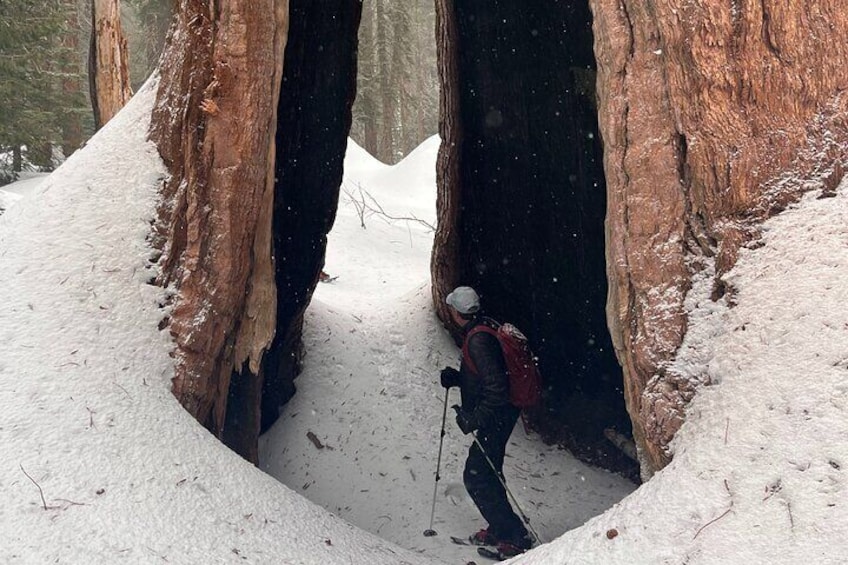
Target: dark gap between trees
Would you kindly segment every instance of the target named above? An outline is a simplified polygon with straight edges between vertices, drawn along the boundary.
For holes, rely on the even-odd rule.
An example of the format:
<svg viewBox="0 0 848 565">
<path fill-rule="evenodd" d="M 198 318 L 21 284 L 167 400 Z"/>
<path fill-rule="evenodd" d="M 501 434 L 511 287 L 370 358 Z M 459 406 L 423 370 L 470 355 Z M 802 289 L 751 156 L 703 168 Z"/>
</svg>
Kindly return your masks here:
<svg viewBox="0 0 848 565">
<path fill-rule="evenodd" d="M 563 445 L 584 461 L 637 478 L 638 466 L 604 436 L 608 428 L 630 437 L 631 425 L 624 403 L 622 372 L 614 354 L 605 318 L 607 287 L 604 244 L 606 192 L 595 96 L 595 65 L 590 10 L 585 2 L 556 2 L 527 6 L 521 3 L 497 1 L 488 3 L 459 3 L 456 7 L 459 53 L 460 122 L 464 133 L 460 157 L 461 195 L 460 280 L 478 288 L 492 316 L 515 323 L 531 337 L 546 381 L 545 404 L 533 421 L 547 440 Z M 356 82 L 356 45 L 361 5 L 352 0 L 334 0 L 319 10 L 304 0 L 291 0 L 291 17 L 278 119 L 274 241 L 279 299 L 277 335 L 263 365 L 261 431 L 265 431 L 278 417 L 279 409 L 294 393 L 294 378 L 299 371 L 301 323 L 322 265 L 327 235 L 335 216 Z M 229 394 L 234 408 L 240 406 L 239 398 L 256 397 L 235 378 Z"/>
<path fill-rule="evenodd" d="M 569 1 L 534 3 L 496 1 L 484 3 L 457 3 L 460 105 L 463 142 L 460 152 L 462 196 L 461 279 L 477 286 L 491 315 L 512 321 L 527 332 L 534 344 L 547 385 L 544 410 L 535 421 L 547 439 L 561 443 L 583 460 L 637 478 L 638 467 L 603 435 L 609 427 L 629 437 L 633 431 L 625 408 L 622 372 L 613 351 L 605 314 L 607 291 L 604 236 L 606 191 L 595 95 L 596 63 L 593 50 L 592 17 L 587 2 Z"/>
</svg>

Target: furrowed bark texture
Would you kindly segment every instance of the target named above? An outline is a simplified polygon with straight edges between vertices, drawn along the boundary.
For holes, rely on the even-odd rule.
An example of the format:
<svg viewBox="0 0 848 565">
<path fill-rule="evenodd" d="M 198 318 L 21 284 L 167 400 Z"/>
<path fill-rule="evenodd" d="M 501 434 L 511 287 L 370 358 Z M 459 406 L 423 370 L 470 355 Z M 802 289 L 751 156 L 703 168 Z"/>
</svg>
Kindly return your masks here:
<svg viewBox="0 0 848 565">
<path fill-rule="evenodd" d="M 262 405 L 262 428 L 267 428 L 277 417 L 280 408 L 294 393 L 294 379 L 300 369 L 303 315 L 310 300 L 323 267 L 328 234 L 334 222 L 342 177 L 344 156 L 352 118 L 351 110 L 356 90 L 356 47 L 362 4 L 357 0 L 328 0 L 318 3 L 307 0 L 291 0 L 289 40 L 285 52 L 285 66 L 279 105 L 275 172 L 276 180 L 273 215 L 274 249 L 276 260 L 276 282 L 279 298 L 276 313 L 278 330 L 271 348 L 264 361 L 265 378 Z"/>
<path fill-rule="evenodd" d="M 845 166 L 846 121 L 848 76 L 844 71 L 848 58 L 848 18 L 841 3 L 835 0 L 771 0 L 715 2 L 711 0 L 590 0 L 594 18 L 595 52 L 598 64 L 598 100 L 608 192 L 606 228 L 609 287 L 608 320 L 618 358 L 624 368 L 626 398 L 644 473 L 649 475 L 669 462 L 668 443 L 683 421 L 684 410 L 698 384 L 708 383 L 708 377 L 688 380 L 668 369 L 686 331 L 685 296 L 699 270 L 714 268 L 713 299 L 730 291 L 720 279 L 735 262 L 740 247 L 756 240 L 758 225 L 811 189 L 833 190 Z"/>
<path fill-rule="evenodd" d="M 458 52 L 457 24 L 454 0 L 436 0 L 436 37 L 438 72 L 440 84 L 439 132 L 441 140 L 437 158 L 437 223 L 439 227 L 435 234 L 431 262 L 432 293 L 437 315 L 443 320 L 450 320 L 445 301 L 446 296 L 459 282 L 459 242 L 457 230 L 460 220 L 460 182 L 459 151 L 462 141 L 461 123 L 459 119 Z"/>
<path fill-rule="evenodd" d="M 91 0 L 92 28 L 89 55 L 89 75 L 91 102 L 93 107 L 96 129 L 106 124 L 132 97 L 129 75 L 127 41 L 122 30 L 120 15 L 120 0 Z"/>
<path fill-rule="evenodd" d="M 232 1 L 221 4 L 198 0 L 181 0 L 160 68 L 161 82 L 151 128 L 151 138 L 156 144 L 171 174 L 162 188 L 163 202 L 155 232 L 162 253 L 162 284 L 176 289 L 169 328 L 176 342 L 176 370 L 172 391 L 187 410 L 216 434 L 223 437 L 232 374 L 246 367 L 244 379 L 257 380 L 260 357 L 274 335 L 275 296 L 269 232 L 275 117 L 286 25 L 286 0 Z M 248 459 L 256 456 L 252 445 L 232 445 Z M 254 438 L 258 431 L 258 412 L 252 425 Z"/>
</svg>

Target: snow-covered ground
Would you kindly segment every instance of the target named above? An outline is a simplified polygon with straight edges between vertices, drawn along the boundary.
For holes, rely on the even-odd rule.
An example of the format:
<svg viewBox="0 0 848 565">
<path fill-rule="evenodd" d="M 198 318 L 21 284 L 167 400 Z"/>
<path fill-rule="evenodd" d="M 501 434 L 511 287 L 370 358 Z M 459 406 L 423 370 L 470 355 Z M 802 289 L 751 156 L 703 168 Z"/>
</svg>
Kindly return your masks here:
<svg viewBox="0 0 848 565">
<path fill-rule="evenodd" d="M 306 367 L 296 382 L 299 391 L 287 405 L 278 424 L 261 439 L 261 467 L 293 489 L 358 526 L 405 547 L 455 563 L 477 556 L 474 549 L 449 544 L 449 535 L 466 536 L 485 526 L 462 485 L 462 470 L 470 439 L 457 430 L 449 409 L 434 523 L 437 537 L 423 537 L 423 531 L 429 528 L 445 392 L 438 384 L 439 369 L 447 365 L 458 366 L 459 352 L 433 313 L 428 279 L 433 233 L 426 225 L 435 225 L 435 161 L 440 139 L 433 136 L 396 166 L 385 166 L 349 140 L 341 203 L 329 241 L 325 271 L 336 280 L 318 286 L 305 323 Z M 518 424 L 507 452 L 506 477 L 519 504 L 542 539 L 551 540 L 611 506 L 636 487 L 621 477 L 582 464 L 565 451 L 546 445 Z M 364 229 L 360 212 L 363 193 L 370 209 L 385 212 L 365 214 Z M 449 403 L 459 403 L 458 391 L 452 390 Z M 319 449 L 308 436 L 311 432 L 325 448 Z M 392 221 L 387 217 L 417 219 Z"/>
<path fill-rule="evenodd" d="M 47 173 L 25 172 L 20 174 L 20 179 L 15 182 L 6 185 L 0 186 L 0 211 L 6 210 L 23 198 L 25 198 L 36 190 L 48 175 Z"/>
<path fill-rule="evenodd" d="M 146 284 L 149 249 L 146 239 L 155 210 L 157 183 L 164 171 L 154 147 L 145 140 L 155 89 L 147 85 L 131 104 L 36 190 L 0 218 L 0 342 L 0 564 L 72 563 L 309 563 L 370 564 L 425 563 L 429 561 L 355 528 L 311 503 L 226 449 L 181 409 L 168 390 L 173 372 L 169 334 L 155 330 L 164 313 L 158 306 L 164 291 Z"/>
<path fill-rule="evenodd" d="M 172 364 L 168 334 L 157 331 L 163 290 L 147 285 L 148 237 L 162 165 L 145 137 L 154 92 L 149 86 L 81 151 L 0 217 L 0 489 L 0 563 L 82 563 L 424 564 L 483 560 L 445 540 L 481 525 L 460 484 L 461 454 L 467 444 L 449 418 L 435 517 L 436 538 L 423 538 L 429 518 L 443 396 L 434 376 L 458 354 L 430 312 L 426 277 L 430 234 L 421 222 L 387 221 L 385 215 L 432 220 L 432 139 L 395 168 L 364 160 L 350 162 L 338 221 L 331 238 L 326 269 L 337 280 L 320 285 L 306 322 L 307 359 L 296 398 L 262 442 L 262 467 L 287 482 L 287 487 L 224 448 L 180 408 L 169 391 Z M 689 296 L 691 326 L 676 367 L 684 373 L 709 376 L 713 384 L 700 390 L 676 439 L 674 463 L 618 503 L 631 487 L 605 472 L 588 469 L 517 428 L 508 451 L 507 477 L 530 520 L 548 543 L 514 560 L 526 564 L 844 564 L 848 538 L 848 307 L 848 183 L 833 198 L 817 199 L 814 193 L 767 224 L 761 248 L 744 251 L 728 279 L 735 287 L 735 307 L 711 303 L 699 284 Z M 360 184 L 383 207 L 384 215 L 366 213 L 364 230 L 354 204 Z"/>
</svg>

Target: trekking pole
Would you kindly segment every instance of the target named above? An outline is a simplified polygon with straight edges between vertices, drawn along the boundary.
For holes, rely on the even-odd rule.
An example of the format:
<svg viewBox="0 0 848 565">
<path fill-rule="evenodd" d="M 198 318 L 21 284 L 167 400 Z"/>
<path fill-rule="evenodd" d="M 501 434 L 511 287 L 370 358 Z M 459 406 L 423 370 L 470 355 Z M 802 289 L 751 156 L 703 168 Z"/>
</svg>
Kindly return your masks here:
<svg viewBox="0 0 848 565">
<path fill-rule="evenodd" d="M 440 477 L 440 463 L 442 454 L 443 442 L 445 435 L 445 426 L 448 403 L 449 392 L 450 388 L 446 388 L 443 411 L 443 415 L 440 434 L 440 438 L 434 487 L 429 528 L 422 533 L 426 537 L 431 537 L 437 535 L 437 532 L 433 529 L 433 525 L 437 492 L 438 484 Z"/>
<path fill-rule="evenodd" d="M 529 520 L 520 507 L 517 501 L 505 482 L 503 475 L 498 471 L 484 448 L 478 439 L 475 432 L 471 431 L 475 443 L 482 453 L 508 495 L 512 503 L 515 507 L 530 532 L 538 543 L 542 543 L 538 534 L 532 526 Z"/>
</svg>

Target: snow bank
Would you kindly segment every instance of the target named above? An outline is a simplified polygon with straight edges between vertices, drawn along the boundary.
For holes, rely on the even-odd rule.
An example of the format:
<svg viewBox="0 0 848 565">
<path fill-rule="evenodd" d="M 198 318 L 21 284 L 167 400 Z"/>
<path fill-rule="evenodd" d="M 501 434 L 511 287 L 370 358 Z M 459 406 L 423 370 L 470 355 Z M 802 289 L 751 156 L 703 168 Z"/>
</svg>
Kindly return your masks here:
<svg viewBox="0 0 848 565">
<path fill-rule="evenodd" d="M 519 563 L 645 563 L 746 563 L 834 565 L 845 562 L 845 549 L 848 545 L 848 506 L 845 502 L 848 467 L 848 312 L 848 182 L 843 182 L 835 198 L 818 199 L 809 193 L 800 204 L 767 222 L 761 248 L 743 250 L 737 265 L 726 278 L 735 290 L 732 307 L 703 300 L 689 301 L 691 326 L 677 366 L 693 375 L 708 375 L 712 385 L 702 388 L 689 407 L 687 421 L 675 437 L 673 462 L 619 505 L 557 541 L 515 561 Z"/>
<path fill-rule="evenodd" d="M 0 218 L 0 425 L 0 563 L 315 563 L 327 564 L 434 563 L 419 552 L 441 555 L 446 537 L 476 517 L 457 481 L 465 438 L 446 438 L 445 483 L 439 494 L 437 538 L 416 538 L 426 525 L 436 433 L 443 399 L 432 372 L 456 354 L 427 309 L 426 262 L 432 233 L 421 223 L 387 216 L 433 218 L 431 180 L 414 153 L 394 168 L 366 162 L 350 169 L 349 179 L 366 180 L 385 213 L 368 215 L 363 229 L 352 197 L 331 237 L 327 269 L 340 278 L 318 290 L 306 333 L 313 355 L 306 364 L 315 389 L 288 408 L 281 449 L 301 450 L 301 468 L 288 466 L 271 451 L 266 463 L 296 479 L 311 477 L 296 488 L 337 496 L 367 495 L 360 517 L 340 506 L 338 512 L 393 538 L 416 536 L 415 551 L 404 550 L 325 511 L 228 451 L 182 410 L 169 392 L 172 364 L 169 335 L 158 332 L 164 290 L 148 285 L 150 248 L 146 245 L 163 168 L 146 135 L 155 86 L 149 83 L 119 116 L 35 190 L 35 198 L 22 198 Z M 690 405 L 688 419 L 674 442 L 674 463 L 610 510 L 514 561 L 527 564 L 843 563 L 848 527 L 846 476 L 848 465 L 848 284 L 848 183 L 831 199 L 812 196 L 766 224 L 762 248 L 745 250 L 727 278 L 734 288 L 734 308 L 690 297 L 692 323 L 678 368 L 711 379 Z M 609 477 L 590 477 L 564 459 L 545 464 L 538 444 L 518 433 L 506 473 L 539 526 L 553 538 L 588 517 L 570 508 Z M 358 255 L 339 244 L 366 232 L 375 247 Z M 605 499 L 582 499 L 600 512 Z M 400 195 L 417 195 L 411 208 Z M 318 450 L 307 431 L 326 446 Z M 351 413 L 343 403 L 360 403 Z M 436 150 L 432 140 L 420 152 Z"/>
<path fill-rule="evenodd" d="M 0 307 L 0 505 L 0 563 L 293 563 L 386 564 L 430 562 L 360 530 L 314 505 L 229 451 L 182 410 L 169 391 L 172 366 L 169 335 L 157 331 L 164 291 L 147 284 L 150 252 L 146 242 L 156 203 L 156 187 L 165 171 L 153 146 L 145 139 L 156 87 L 148 83 L 125 110 L 38 188 L 38 198 L 24 199 L 0 218 L 0 287 L 6 292 Z"/>
</svg>

